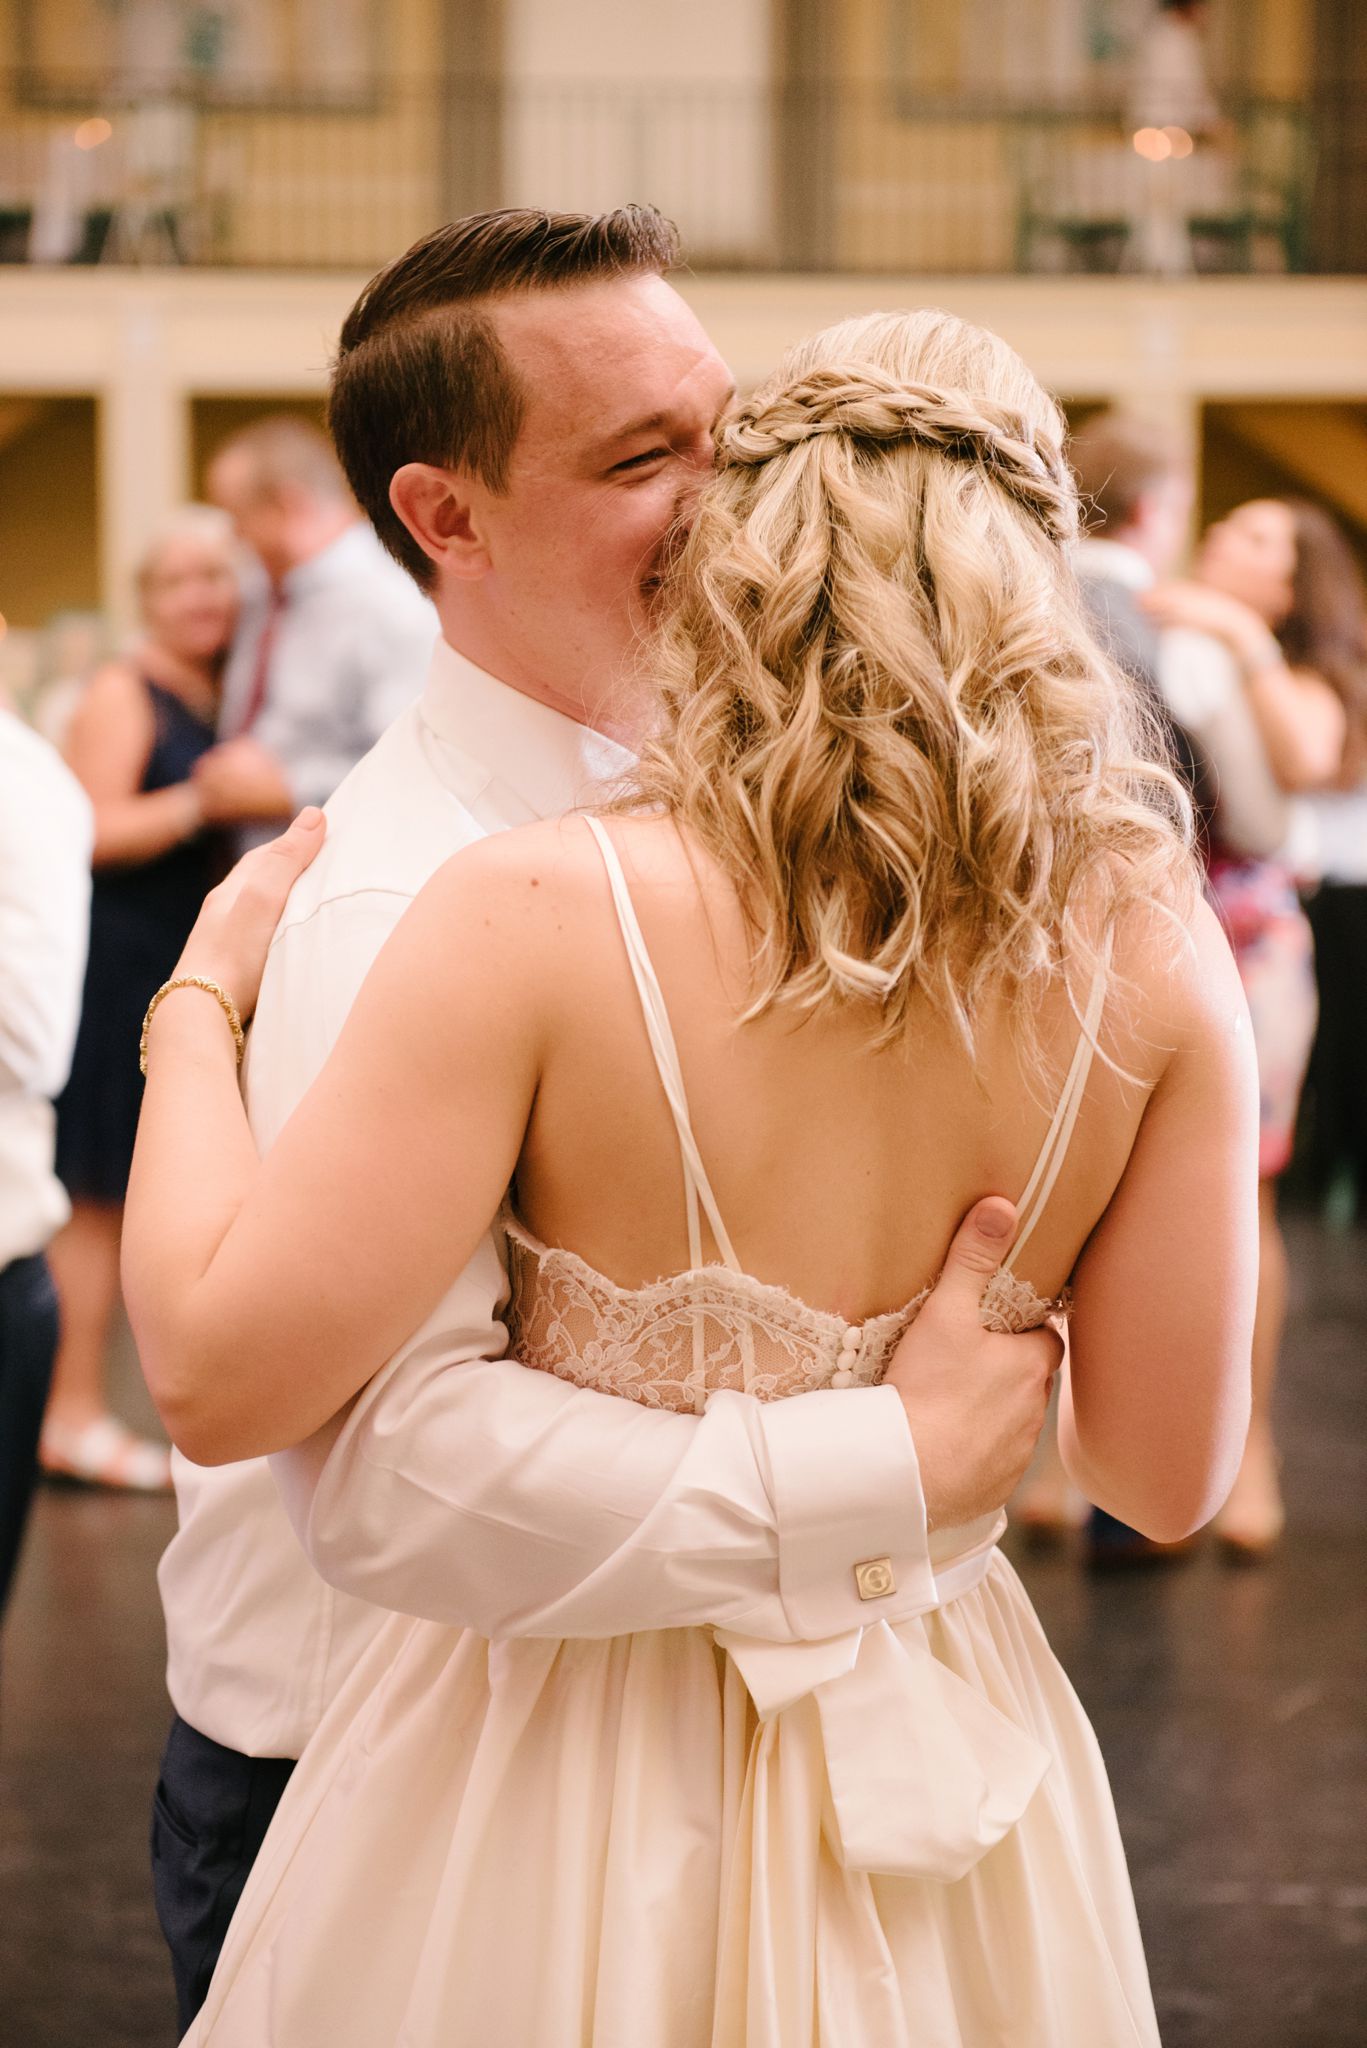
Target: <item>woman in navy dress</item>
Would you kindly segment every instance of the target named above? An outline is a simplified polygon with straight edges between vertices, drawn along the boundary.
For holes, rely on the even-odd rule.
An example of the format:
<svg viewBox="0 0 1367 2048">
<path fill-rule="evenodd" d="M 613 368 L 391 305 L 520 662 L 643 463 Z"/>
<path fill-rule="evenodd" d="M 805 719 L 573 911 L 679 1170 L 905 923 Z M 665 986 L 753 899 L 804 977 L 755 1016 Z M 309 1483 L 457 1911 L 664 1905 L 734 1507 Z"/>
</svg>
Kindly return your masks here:
<svg viewBox="0 0 1367 2048">
<path fill-rule="evenodd" d="M 220 672 L 236 619 L 239 592 L 227 520 L 207 507 L 190 507 L 178 515 L 145 556 L 138 579 L 144 634 L 128 657 L 103 666 L 90 681 L 73 719 L 65 752 L 95 805 L 94 883 L 90 945 L 82 1017 L 70 1080 L 58 1104 L 57 1170 L 72 1200 L 73 1216 L 49 1254 L 61 1301 L 63 1330 L 40 1450 L 48 1473 L 88 1483 L 157 1491 L 169 1486 L 169 1455 L 163 1446 L 140 1440 L 108 1412 L 104 1359 L 116 1303 L 122 1208 L 140 1103 L 137 1051 L 141 1020 L 151 995 L 171 970 L 208 889 L 223 870 L 222 845 L 206 819 L 194 779 L 195 762 L 214 744 Z"/>
</svg>

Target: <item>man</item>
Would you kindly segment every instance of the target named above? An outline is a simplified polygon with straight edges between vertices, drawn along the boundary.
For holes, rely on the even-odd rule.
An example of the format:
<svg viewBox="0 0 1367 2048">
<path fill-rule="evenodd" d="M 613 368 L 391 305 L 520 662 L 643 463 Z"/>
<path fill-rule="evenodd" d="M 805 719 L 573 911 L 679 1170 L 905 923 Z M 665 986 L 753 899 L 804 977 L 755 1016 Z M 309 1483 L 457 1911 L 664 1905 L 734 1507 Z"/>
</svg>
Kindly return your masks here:
<svg viewBox="0 0 1367 2048">
<path fill-rule="evenodd" d="M 925 1521 L 963 1521 L 1005 1499 L 1037 1434 L 1055 1340 L 989 1338 L 973 1316 L 947 1336 L 903 1412 L 894 1389 L 763 1404 L 742 1396 L 686 1418 L 601 1396 L 503 1360 L 501 1250 L 492 1235 L 438 1309 L 353 1406 L 379 1456 L 331 1424 L 282 1461 L 281 1475 L 310 1555 L 344 1591 L 323 1585 L 296 1544 L 262 1459 L 202 1471 L 176 1461 L 183 1525 L 162 1566 L 176 1722 L 167 1750 L 156 1835 L 159 1896 L 186 2019 L 201 2001 L 227 1919 L 286 1773 L 383 1618 L 374 1601 L 507 1634 L 605 1634 L 727 1620 L 769 1640 L 824 1639 L 867 1620 L 853 1566 L 877 1558 L 896 1584 L 877 1617 L 894 1620 L 937 1604 Z M 442 860 L 475 837 L 581 804 L 631 765 L 627 746 L 650 696 L 637 664 L 671 537 L 712 460 L 714 424 L 732 389 L 724 364 L 664 275 L 677 258 L 674 231 L 653 209 L 625 208 L 599 218 L 511 211 L 467 219 L 428 237 L 371 283 L 344 325 L 332 392 L 331 425 L 354 492 L 392 553 L 435 598 L 443 629 L 423 699 L 400 718 L 331 802 L 327 845 L 293 894 L 266 968 L 248 1060 L 247 1099 L 257 1143 L 269 1147 L 323 1063 L 365 974 L 408 903 Z M 225 1385 L 171 1418 L 188 1441 L 251 1445 L 251 1406 Z M 988 1274 L 1004 1247 L 970 1224 L 955 1239 L 950 1263 Z"/>
<path fill-rule="evenodd" d="M 200 760 L 195 778 L 207 818 L 238 827 L 239 850 L 270 836 L 305 803 L 322 803 L 421 687 L 437 626 L 431 606 L 385 552 L 368 522 L 360 518 L 328 439 L 314 426 L 289 416 L 273 416 L 245 428 L 219 450 L 209 470 L 208 493 L 229 515 L 259 564 L 261 576 L 248 592 L 224 680 L 220 744 Z"/>
<path fill-rule="evenodd" d="M 43 1250 L 69 1214 L 69 1203 L 53 1172 L 55 1125 L 51 1102 L 65 1084 L 79 1021 L 89 922 L 92 815 L 86 795 L 51 746 L 0 704 L 0 1619 L 17 1561 L 33 1484 L 38 1440 L 57 1344 L 59 1310 Z"/>
<path fill-rule="evenodd" d="M 1162 717 L 1171 742 L 1174 762 L 1189 784 L 1203 825 L 1218 798 L 1221 841 L 1237 853 L 1259 858 L 1278 850 L 1287 835 L 1289 816 L 1243 694 L 1210 670 L 1188 632 L 1160 632 L 1145 606 L 1145 594 L 1173 572 L 1185 547 L 1193 494 L 1191 471 L 1170 438 L 1154 425 L 1120 408 L 1109 408 L 1087 420 L 1071 441 L 1070 457 L 1084 501 L 1091 511 L 1089 535 L 1077 547 L 1075 561 L 1081 585 L 1103 643 Z"/>
</svg>

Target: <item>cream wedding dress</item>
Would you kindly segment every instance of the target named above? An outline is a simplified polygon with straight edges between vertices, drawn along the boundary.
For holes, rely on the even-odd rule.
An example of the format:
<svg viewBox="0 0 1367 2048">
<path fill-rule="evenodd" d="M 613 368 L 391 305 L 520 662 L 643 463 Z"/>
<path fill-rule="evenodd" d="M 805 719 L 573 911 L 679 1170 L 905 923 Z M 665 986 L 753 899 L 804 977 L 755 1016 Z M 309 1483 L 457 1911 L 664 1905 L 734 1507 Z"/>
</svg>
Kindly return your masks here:
<svg viewBox="0 0 1367 2048">
<path fill-rule="evenodd" d="M 817 1644 L 774 1646 L 707 1629 L 675 1629 L 605 1640 L 489 1640 L 395 1615 L 326 1717 L 291 1781 L 233 1921 L 205 2009 L 187 2039 L 196 2048 L 852 2048 L 1157 2048 L 1158 2036 L 1124 1857 L 1102 1762 L 1089 1724 L 997 1542 L 1003 1515 L 931 1539 L 940 1606 L 922 1617 Z M 853 1327 L 745 1274 L 732 1248 L 694 1141 L 668 1018 L 612 843 L 594 820 L 660 1073 L 679 1130 L 692 1270 L 642 1289 L 620 1289 L 569 1251 L 544 1247 L 509 1217 L 512 1352 L 526 1364 L 626 1398 L 694 1412 L 716 1388 L 743 1389 L 763 1399 L 876 1382 L 920 1302 Z M 1085 1085 L 1091 1046 L 1084 1032 L 1021 1210 L 1023 1243 L 1058 1176 Z M 984 1319 L 1001 1328 L 1035 1327 L 1052 1311 L 1006 1263 L 984 1295 Z M 724 1263 L 703 1265 L 700 1206 Z"/>
</svg>

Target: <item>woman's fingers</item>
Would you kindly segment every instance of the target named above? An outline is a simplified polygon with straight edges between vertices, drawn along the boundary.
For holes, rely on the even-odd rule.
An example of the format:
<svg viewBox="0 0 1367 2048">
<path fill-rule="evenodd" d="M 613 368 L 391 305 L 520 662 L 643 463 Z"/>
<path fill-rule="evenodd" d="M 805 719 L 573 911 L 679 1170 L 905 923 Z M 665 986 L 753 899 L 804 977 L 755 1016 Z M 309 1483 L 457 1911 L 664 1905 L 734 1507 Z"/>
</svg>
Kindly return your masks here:
<svg viewBox="0 0 1367 2048">
<path fill-rule="evenodd" d="M 225 880 L 206 899 L 176 972 L 205 974 L 230 990 L 244 1021 L 253 1011 L 271 941 L 294 885 L 326 840 L 326 822 L 322 811 L 310 805 L 275 839 L 243 856 Z"/>
<path fill-rule="evenodd" d="M 315 806 L 308 806 L 297 815 L 283 833 L 246 857 L 250 860 L 259 858 L 262 873 L 274 888 L 283 888 L 281 908 L 292 884 L 311 862 L 323 843 L 326 823 L 323 811 Z"/>
</svg>

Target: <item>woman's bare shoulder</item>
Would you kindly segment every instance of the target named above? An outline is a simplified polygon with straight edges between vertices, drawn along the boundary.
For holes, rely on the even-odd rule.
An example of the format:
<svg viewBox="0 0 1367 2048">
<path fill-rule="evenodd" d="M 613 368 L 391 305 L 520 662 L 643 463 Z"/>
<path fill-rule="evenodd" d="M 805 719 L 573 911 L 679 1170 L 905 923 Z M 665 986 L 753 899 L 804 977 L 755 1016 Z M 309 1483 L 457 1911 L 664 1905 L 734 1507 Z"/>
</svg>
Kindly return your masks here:
<svg viewBox="0 0 1367 2048">
<path fill-rule="evenodd" d="M 1188 909 L 1152 904 L 1130 907 L 1120 918 L 1114 936 L 1112 958 L 1117 999 L 1111 1006 L 1117 1056 L 1121 1065 L 1149 1064 L 1160 1072 L 1173 1055 L 1241 1030 L 1247 1007 L 1228 936 L 1211 904 L 1199 894 Z"/>
<path fill-rule="evenodd" d="M 74 715 L 76 719 L 101 720 L 116 718 L 150 723 L 153 715 L 147 692 L 135 666 L 128 659 L 116 658 L 104 662 L 94 669 L 84 686 Z"/>
<path fill-rule="evenodd" d="M 604 865 L 584 817 L 576 813 L 496 832 L 467 845 L 445 861 L 426 887 L 451 902 L 476 897 L 504 908 L 511 901 L 535 896 L 540 903 L 581 887 L 586 879 L 601 881 Z"/>
<path fill-rule="evenodd" d="M 153 741 L 156 720 L 149 697 L 133 665 L 123 659 L 104 663 L 90 676 L 75 707 L 62 749 L 68 762 L 92 793 L 100 797 L 117 796 L 133 790 Z"/>
<path fill-rule="evenodd" d="M 439 869 L 432 882 L 451 898 L 480 894 L 503 905 L 534 896 L 539 906 L 560 906 L 589 894 L 599 901 L 607 882 L 604 856 L 586 814 L 577 812 L 495 833 L 457 852 Z M 609 816 L 598 821 L 614 848 L 632 888 L 673 880 L 694 870 L 674 823 L 660 816 Z"/>
<path fill-rule="evenodd" d="M 586 932 L 593 908 L 601 909 L 606 883 L 602 858 L 583 816 L 569 815 L 498 832 L 473 842 L 447 859 L 421 890 L 404 922 L 413 931 L 425 931 L 456 974 L 467 974 L 480 962 L 488 962 L 524 983 L 555 976 Z"/>
</svg>

